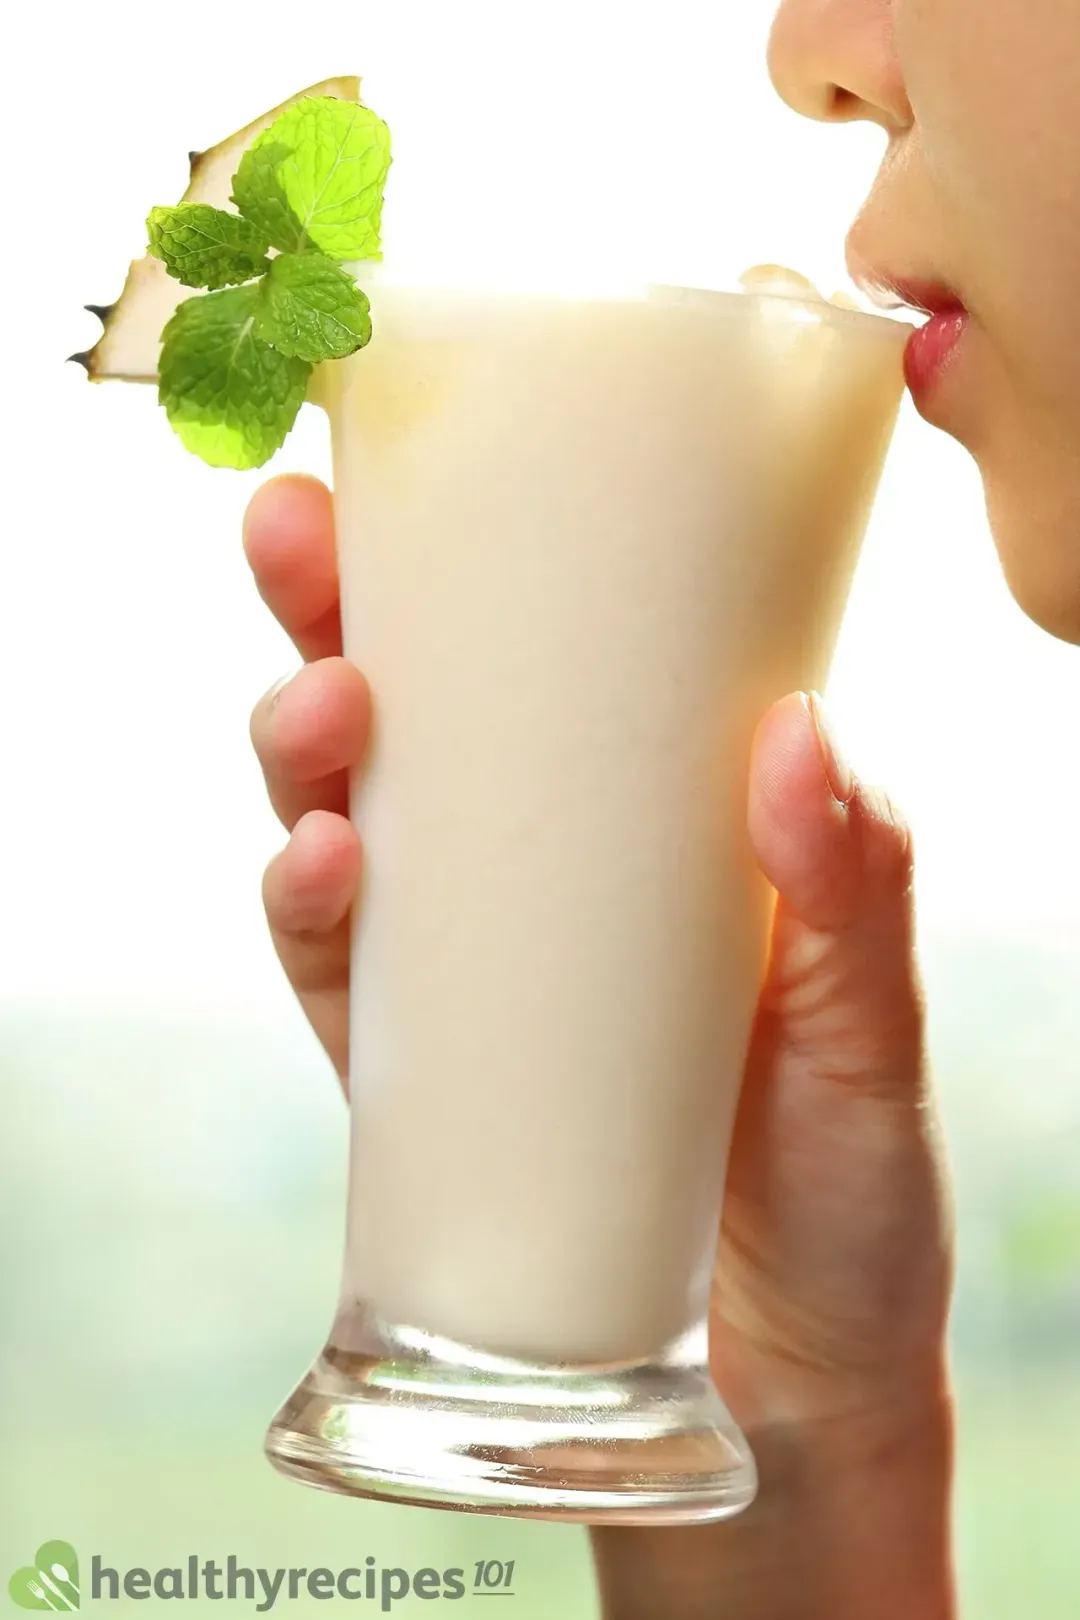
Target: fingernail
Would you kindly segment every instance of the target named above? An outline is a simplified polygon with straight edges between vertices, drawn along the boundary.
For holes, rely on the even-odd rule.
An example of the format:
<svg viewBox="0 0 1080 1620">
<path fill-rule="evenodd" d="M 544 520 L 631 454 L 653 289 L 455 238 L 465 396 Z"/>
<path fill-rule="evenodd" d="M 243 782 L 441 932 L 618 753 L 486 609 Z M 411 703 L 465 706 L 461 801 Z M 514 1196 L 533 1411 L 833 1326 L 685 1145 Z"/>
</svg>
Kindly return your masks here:
<svg viewBox="0 0 1080 1620">
<path fill-rule="evenodd" d="M 808 697 L 809 708 L 816 731 L 826 777 L 833 796 L 842 805 L 847 806 L 853 797 L 855 789 L 855 777 L 839 746 L 821 698 L 817 693 L 811 692 Z"/>
<path fill-rule="evenodd" d="M 285 688 L 293 680 L 295 672 L 291 672 L 280 678 L 269 690 L 267 696 L 268 708 L 272 709 L 276 707 Z"/>
</svg>

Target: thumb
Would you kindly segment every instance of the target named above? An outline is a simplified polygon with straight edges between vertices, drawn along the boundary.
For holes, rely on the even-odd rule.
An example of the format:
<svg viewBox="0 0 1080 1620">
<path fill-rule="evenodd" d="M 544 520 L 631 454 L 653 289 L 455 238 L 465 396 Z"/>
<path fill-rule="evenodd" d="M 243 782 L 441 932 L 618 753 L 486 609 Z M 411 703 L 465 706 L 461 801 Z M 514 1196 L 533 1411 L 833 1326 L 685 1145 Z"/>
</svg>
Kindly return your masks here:
<svg viewBox="0 0 1080 1620">
<path fill-rule="evenodd" d="M 843 760 L 818 697 L 795 693 L 773 706 L 757 730 L 752 756 L 749 819 L 750 836 L 763 871 L 780 895 L 761 1016 L 778 1027 L 785 1046 L 797 1048 L 816 1070 L 888 1088 L 893 1077 L 911 1080 L 922 1046 L 922 1003 L 914 952 L 913 862 L 910 832 L 885 794 L 860 783 Z"/>
</svg>

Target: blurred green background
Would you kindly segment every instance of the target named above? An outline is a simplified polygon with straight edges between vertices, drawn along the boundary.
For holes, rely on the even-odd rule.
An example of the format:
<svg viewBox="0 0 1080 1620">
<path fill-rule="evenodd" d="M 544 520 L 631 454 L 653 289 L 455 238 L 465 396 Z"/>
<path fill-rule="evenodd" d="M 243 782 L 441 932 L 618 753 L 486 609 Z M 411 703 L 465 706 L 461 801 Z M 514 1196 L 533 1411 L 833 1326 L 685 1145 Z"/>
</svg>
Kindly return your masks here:
<svg viewBox="0 0 1080 1620">
<path fill-rule="evenodd" d="M 3 1278 L 1 1571 L 25 1562 L 46 1535 L 71 1539 L 87 1564 L 92 1549 L 120 1567 L 176 1564 L 190 1553 L 254 1565 L 349 1566 L 373 1554 L 381 1564 L 443 1567 L 484 1558 L 516 1559 L 516 1614 L 524 1620 L 595 1615 L 586 1545 L 580 1531 L 339 1500 L 280 1480 L 259 1455 L 264 1424 L 321 1343 L 337 1290 L 345 1181 L 345 1113 L 325 1065 L 283 997 L 272 1018 L 254 1022 L 94 1013 L 41 1004 L 6 1011 L 0 1031 L 3 1119 L 0 1135 L 0 1262 Z M 1080 1109 L 1073 1054 L 1080 1052 L 1080 1011 L 1073 979 L 1051 951 L 994 947 L 970 939 L 927 946 L 936 1063 L 946 1102 L 961 1207 L 961 1273 L 953 1339 L 963 1414 L 958 1518 L 966 1614 L 988 1620 L 1074 1620 L 1080 1609 L 1080 1359 L 1075 1355 L 1080 1324 Z M 406 1599 L 393 1612 L 429 1612 L 422 1600 Z"/>
</svg>

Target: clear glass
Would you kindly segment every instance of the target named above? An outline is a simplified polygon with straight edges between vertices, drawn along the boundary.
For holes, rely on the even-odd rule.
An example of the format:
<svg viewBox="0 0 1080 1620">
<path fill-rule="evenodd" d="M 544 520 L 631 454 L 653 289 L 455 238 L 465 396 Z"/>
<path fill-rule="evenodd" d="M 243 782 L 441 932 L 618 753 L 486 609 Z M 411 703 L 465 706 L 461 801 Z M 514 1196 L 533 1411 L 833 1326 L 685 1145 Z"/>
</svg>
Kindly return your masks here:
<svg viewBox="0 0 1080 1620">
<path fill-rule="evenodd" d="M 748 847 L 745 807 L 751 732 L 774 698 L 823 684 L 902 391 L 903 326 L 804 300 L 666 289 L 606 300 L 374 287 L 371 347 L 326 371 L 324 400 L 332 423 L 346 655 L 366 671 L 376 700 L 373 747 L 352 796 L 367 855 L 363 897 L 355 917 L 351 1028 L 352 1157 L 347 1251 L 340 1307 L 325 1352 L 271 1426 L 268 1453 L 281 1470 L 323 1488 L 435 1505 L 595 1522 L 701 1522 L 739 1511 L 755 1494 L 754 1459 L 708 1373 L 707 1316 L 728 1148 L 773 904 Z"/>
</svg>

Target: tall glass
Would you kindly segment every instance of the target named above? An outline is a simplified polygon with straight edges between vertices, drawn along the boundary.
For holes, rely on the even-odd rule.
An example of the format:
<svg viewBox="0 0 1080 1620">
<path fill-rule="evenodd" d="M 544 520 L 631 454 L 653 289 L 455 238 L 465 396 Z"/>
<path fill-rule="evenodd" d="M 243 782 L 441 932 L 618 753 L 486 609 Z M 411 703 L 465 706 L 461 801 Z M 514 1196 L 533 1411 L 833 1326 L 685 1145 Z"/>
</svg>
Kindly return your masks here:
<svg viewBox="0 0 1080 1620">
<path fill-rule="evenodd" d="M 754 1459 L 708 1373 L 706 1324 L 727 1156 L 773 900 L 751 857 L 745 822 L 751 731 L 774 698 L 823 684 L 902 391 L 903 326 L 809 300 L 662 289 L 607 301 L 375 288 L 375 339 L 364 353 L 328 369 L 346 654 L 368 673 L 375 699 L 374 745 L 352 793 L 367 869 L 355 919 L 351 1027 L 352 1152 L 347 1251 L 340 1307 L 323 1354 L 272 1425 L 267 1448 L 279 1469 L 326 1488 L 420 1503 L 595 1522 L 699 1522 L 739 1511 L 755 1494 Z"/>
</svg>

